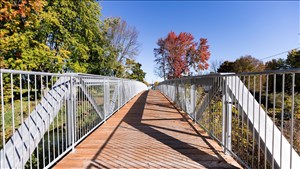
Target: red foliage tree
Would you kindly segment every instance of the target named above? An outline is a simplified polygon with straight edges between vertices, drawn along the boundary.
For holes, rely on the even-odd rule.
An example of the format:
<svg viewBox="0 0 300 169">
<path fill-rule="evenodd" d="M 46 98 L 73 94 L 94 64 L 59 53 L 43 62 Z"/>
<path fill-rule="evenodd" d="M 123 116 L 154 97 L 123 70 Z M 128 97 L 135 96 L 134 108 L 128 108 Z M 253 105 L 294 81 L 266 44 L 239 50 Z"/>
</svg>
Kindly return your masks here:
<svg viewBox="0 0 300 169">
<path fill-rule="evenodd" d="M 207 39 L 203 38 L 200 39 L 200 43 L 196 42 L 192 34 L 184 32 L 182 32 L 177 36 L 174 32 L 170 32 L 165 39 L 160 38 L 158 42 L 157 41 L 158 48 L 154 49 L 155 55 L 156 57 L 155 62 L 161 65 L 157 68 L 162 72 L 162 75 L 166 76 L 170 79 L 171 78 L 177 78 L 181 77 L 183 73 L 189 73 L 192 67 L 196 71 L 208 69 L 209 64 L 207 62 L 210 56 L 209 47 L 207 44 Z"/>
</svg>

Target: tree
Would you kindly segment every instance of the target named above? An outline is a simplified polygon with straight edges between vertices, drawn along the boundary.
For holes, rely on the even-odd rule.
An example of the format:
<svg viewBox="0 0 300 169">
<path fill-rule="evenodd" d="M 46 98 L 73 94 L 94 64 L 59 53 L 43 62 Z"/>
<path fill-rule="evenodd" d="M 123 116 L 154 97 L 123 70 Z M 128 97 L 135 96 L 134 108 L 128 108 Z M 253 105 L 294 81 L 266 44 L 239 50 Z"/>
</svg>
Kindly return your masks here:
<svg viewBox="0 0 300 169">
<path fill-rule="evenodd" d="M 266 70 L 278 70 L 287 69 L 286 60 L 279 58 L 281 59 L 273 59 L 270 61 L 266 62 L 265 67 Z M 282 92 L 282 76 L 280 75 L 276 75 L 276 91 L 278 92 Z M 274 76 L 270 75 L 272 76 L 269 76 L 269 80 L 268 81 L 269 85 L 269 89 L 267 89 L 271 92 L 274 92 Z M 287 89 L 286 87 L 285 89 Z"/>
<path fill-rule="evenodd" d="M 126 61 L 126 67 L 125 78 L 137 80 L 141 82 L 144 82 L 144 79 L 146 74 L 141 68 L 142 65 L 141 64 L 136 62 L 133 60 L 127 58 Z"/>
<path fill-rule="evenodd" d="M 265 70 L 265 67 L 263 62 L 249 55 L 246 55 L 241 57 L 234 62 L 234 72 L 240 73 L 243 72 L 260 72 Z"/>
<path fill-rule="evenodd" d="M 181 77 L 183 73 L 189 73 L 193 68 L 196 72 L 207 69 L 209 65 L 207 62 L 210 56 L 209 47 L 207 44 L 207 39 L 201 38 L 199 43 L 195 41 L 193 36 L 190 33 L 182 32 L 177 36 L 174 32 L 170 32 L 165 39 L 160 38 L 157 43 L 159 47 L 154 49 L 154 53 L 156 58 L 154 61 L 158 64 L 157 68 L 163 72 L 162 74 L 165 79 L 166 77 L 171 78 L 177 78 Z"/>
<path fill-rule="evenodd" d="M 287 69 L 287 65 L 285 60 L 280 58 L 281 59 L 275 60 L 277 59 L 273 59 L 270 61 L 266 62 L 265 67 L 266 70 L 276 70 Z"/>
<path fill-rule="evenodd" d="M 217 72 L 221 73 L 222 72 L 234 72 L 234 62 L 226 61 L 222 63 L 219 67 L 217 71 Z"/>
<path fill-rule="evenodd" d="M 216 73 L 218 72 L 218 70 L 222 64 L 223 62 L 218 60 L 214 60 L 211 64 L 210 66 L 211 72 Z"/>
<path fill-rule="evenodd" d="M 150 86 L 148 82 L 147 81 L 143 81 L 143 82 L 148 88 Z"/>
<path fill-rule="evenodd" d="M 165 81 L 167 78 L 168 67 L 169 67 L 167 60 L 167 52 L 164 43 L 164 39 L 160 38 L 157 43 L 157 44 L 159 47 L 160 48 L 155 48 L 154 51 L 155 58 L 154 63 L 155 61 L 158 65 L 155 69 L 155 74 L 159 76 L 160 77 L 164 78 Z"/>
<path fill-rule="evenodd" d="M 160 82 L 155 81 L 153 85 L 155 86 L 153 87 L 157 87 L 159 83 Z"/>
<path fill-rule="evenodd" d="M 43 10 L 47 3 L 45 0 L 28 0 L 26 1 L 16 0 L 12 1 L 4 0 L 1 3 L 0 30 L 0 54 L 1 60 L 5 62 L 0 64 L 6 68 L 22 70 L 32 70 L 43 71 L 46 69 L 53 71 L 57 71 L 62 69 L 63 64 L 63 60 L 67 57 L 64 52 L 58 53 L 51 51 L 50 47 L 44 42 L 39 41 L 38 35 L 41 27 L 41 20 L 46 16 Z"/>
<path fill-rule="evenodd" d="M 100 21 L 101 13 L 99 3 L 95 0 L 80 1 L 58 0 L 53 0 L 49 1 L 43 0 L 3 0 L 0 4 L 0 64 L 1 68 L 5 68 L 21 70 L 29 70 L 47 72 L 58 72 L 67 71 L 106 75 L 112 75 L 122 77 L 125 67 L 124 58 L 133 58 L 138 52 L 139 45 L 137 42 L 138 31 L 133 27 L 128 26 L 126 22 L 119 19 L 107 19 L 104 21 Z"/>
<path fill-rule="evenodd" d="M 249 55 L 245 55 L 247 56 L 242 56 L 234 61 L 235 62 L 226 61 L 221 64 L 218 70 L 218 72 L 233 72 L 237 73 L 248 72 L 260 72 L 265 70 L 265 66 L 263 62 Z"/>
<path fill-rule="evenodd" d="M 281 59 L 283 58 L 277 59 L 271 59 L 273 60 L 267 62 L 266 65 L 266 70 L 281 70 L 295 68 L 300 68 L 300 50 L 293 50 L 287 54 L 287 59 Z M 285 92 L 291 93 L 293 85 L 292 84 L 292 78 L 291 74 L 286 74 L 285 77 Z M 277 76 L 276 74 L 276 92 L 281 92 L 282 90 L 282 75 L 278 74 Z M 299 74 L 295 74 L 295 91 L 300 91 L 300 76 Z M 274 80 L 273 82 L 274 78 L 273 76 L 270 76 L 269 81 L 270 86 L 273 86 Z M 269 91 L 273 91 L 273 88 L 270 88 Z"/>
<path fill-rule="evenodd" d="M 292 50 L 292 51 L 288 53 L 286 63 L 287 61 L 287 66 L 288 64 L 290 68 L 300 68 L 300 50 Z"/>
<path fill-rule="evenodd" d="M 74 72 L 91 73 L 105 75 L 112 75 L 113 70 L 117 69 L 119 65 L 116 60 L 117 52 L 106 35 L 110 25 L 103 23 L 100 19 L 101 15 L 99 3 L 95 0 L 79 1 L 57 0 L 48 1 L 44 0 L 5 0 L 1 2 L 0 31 L 0 61 L 1 68 L 5 68 L 23 70 L 31 70 L 47 72 L 70 71 Z"/>
<path fill-rule="evenodd" d="M 99 3 L 95 0 L 81 1 L 53 0 L 45 9 L 51 15 L 57 16 L 54 18 L 59 18 L 57 21 L 49 19 L 45 20 L 45 25 L 45 29 L 50 31 L 46 31 L 49 41 L 53 42 L 54 48 L 60 50 L 63 46 L 69 53 L 69 58 L 65 60 L 66 64 L 65 69 L 73 72 L 92 73 L 106 75 L 111 72 L 112 62 L 110 57 L 113 56 L 111 49 L 107 40 L 104 35 L 104 25 L 100 19 L 101 15 Z"/>
<path fill-rule="evenodd" d="M 219 74 L 221 72 L 232 72 L 236 73 L 251 72 L 260 72 L 264 71 L 265 67 L 264 63 L 261 61 L 249 55 L 245 55 L 247 56 L 242 56 L 234 61 L 234 62 L 227 61 L 223 62 L 223 63 L 218 70 Z M 250 78 L 250 90 L 253 90 L 254 86 L 253 82 L 255 77 L 256 80 L 255 85 L 256 92 L 257 90 L 258 92 L 260 85 L 260 77 L 249 76 Z M 245 77 L 240 77 L 243 82 L 245 80 L 245 85 L 248 86 L 248 80 L 246 80 Z M 263 78 L 262 76 L 261 83 L 264 84 L 266 80 L 264 76 Z"/>
<path fill-rule="evenodd" d="M 108 18 L 104 21 L 109 24 L 109 29 L 107 34 L 109 38 L 110 42 L 116 50 L 118 54 L 117 59 L 118 62 L 122 63 L 124 62 L 126 58 L 134 59 L 138 54 L 140 45 L 137 40 L 138 38 L 138 32 L 135 27 L 132 27 L 128 25 L 126 21 L 122 20 L 119 18 Z"/>
<path fill-rule="evenodd" d="M 287 65 L 291 68 L 300 68 L 300 50 L 292 50 L 292 51 L 288 53 L 286 63 L 287 61 Z M 300 74 L 295 74 L 295 90 L 299 92 L 300 90 Z"/>
</svg>

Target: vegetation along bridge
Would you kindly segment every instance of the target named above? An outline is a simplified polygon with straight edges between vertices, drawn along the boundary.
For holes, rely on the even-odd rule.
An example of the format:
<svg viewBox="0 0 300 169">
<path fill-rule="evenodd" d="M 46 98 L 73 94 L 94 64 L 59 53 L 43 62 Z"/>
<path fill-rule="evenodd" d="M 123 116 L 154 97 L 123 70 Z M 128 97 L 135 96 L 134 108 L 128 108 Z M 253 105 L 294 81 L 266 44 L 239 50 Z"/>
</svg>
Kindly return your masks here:
<svg viewBox="0 0 300 169">
<path fill-rule="evenodd" d="M 201 76 L 187 77 L 165 81 L 156 86 L 154 90 L 148 90 L 145 84 L 131 80 L 85 74 L 59 74 L 6 70 L 2 69 L 0 73 L 1 109 L 0 128 L 1 145 L 0 158 L 0 168 L 154 168 L 292 168 L 296 169 L 300 168 L 300 135 L 299 131 L 300 125 L 300 80 L 300 70 L 291 70 L 255 73 L 229 74 L 214 74 Z"/>
</svg>

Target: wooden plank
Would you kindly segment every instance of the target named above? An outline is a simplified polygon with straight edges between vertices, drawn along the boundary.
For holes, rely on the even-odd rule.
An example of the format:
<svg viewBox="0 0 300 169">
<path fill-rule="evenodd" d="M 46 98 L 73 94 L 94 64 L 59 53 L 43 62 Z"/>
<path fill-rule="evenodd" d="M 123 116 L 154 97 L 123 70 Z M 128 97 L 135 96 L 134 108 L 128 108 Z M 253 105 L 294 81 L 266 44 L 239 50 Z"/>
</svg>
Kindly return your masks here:
<svg viewBox="0 0 300 169">
<path fill-rule="evenodd" d="M 174 107 L 162 94 L 157 91 L 150 90 L 140 94 L 134 98 L 121 109 L 80 144 L 76 147 L 75 151 L 70 153 L 53 167 L 56 168 L 242 168 L 233 158 L 223 153 L 221 147 L 213 140 L 198 126 L 193 124 L 186 114 L 177 111 Z"/>
</svg>

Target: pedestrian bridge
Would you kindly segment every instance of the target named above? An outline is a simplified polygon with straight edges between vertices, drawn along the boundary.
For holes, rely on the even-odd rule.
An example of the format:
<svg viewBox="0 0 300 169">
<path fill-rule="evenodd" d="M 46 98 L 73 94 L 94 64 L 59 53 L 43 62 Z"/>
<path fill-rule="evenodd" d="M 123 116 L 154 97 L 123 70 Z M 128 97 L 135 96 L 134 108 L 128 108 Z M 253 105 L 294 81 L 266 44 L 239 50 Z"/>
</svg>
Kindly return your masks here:
<svg viewBox="0 0 300 169">
<path fill-rule="evenodd" d="M 298 104 L 299 96 L 299 78 L 300 70 L 291 70 L 268 72 L 232 74 L 216 74 L 181 78 L 165 81 L 156 86 L 155 90 L 150 90 L 142 83 L 130 80 L 117 78 L 84 74 L 59 74 L 8 70 L 0 69 L 1 108 L 0 135 L 1 139 L 0 168 L 154 168 L 292 168 L 296 169 L 300 168 L 300 149 L 300 128 Z"/>
</svg>

